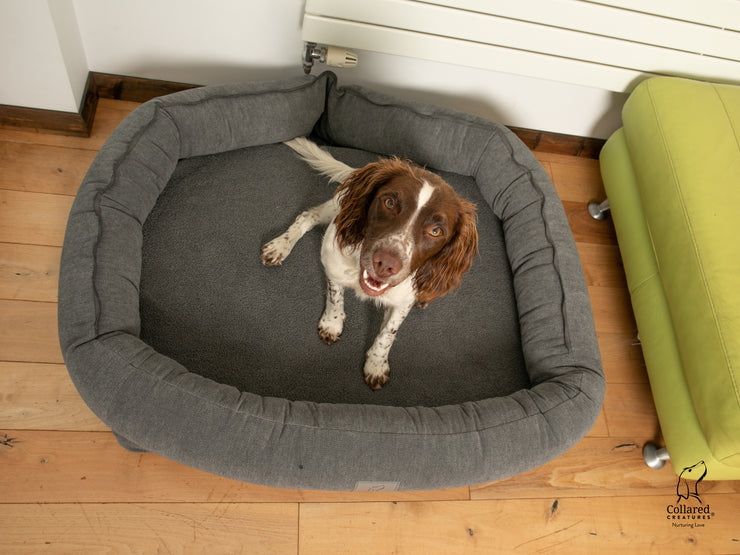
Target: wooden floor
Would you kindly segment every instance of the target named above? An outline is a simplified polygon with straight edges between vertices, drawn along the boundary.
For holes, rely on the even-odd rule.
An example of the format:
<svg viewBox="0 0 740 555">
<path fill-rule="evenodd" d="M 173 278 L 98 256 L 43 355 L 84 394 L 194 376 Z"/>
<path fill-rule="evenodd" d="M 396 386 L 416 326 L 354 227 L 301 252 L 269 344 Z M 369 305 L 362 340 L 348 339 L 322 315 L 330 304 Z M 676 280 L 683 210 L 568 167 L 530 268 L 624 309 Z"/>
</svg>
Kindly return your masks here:
<svg viewBox="0 0 740 555">
<path fill-rule="evenodd" d="M 543 153 L 536 153 L 555 183 L 566 210 L 584 263 L 607 380 L 606 400 L 600 417 L 586 438 L 569 452 L 539 469 L 496 483 L 441 491 L 375 494 L 281 490 L 234 482 L 179 465 L 152 454 L 132 454 L 119 447 L 111 433 L 84 405 L 67 376 L 57 339 L 56 312 L 58 265 L 67 215 L 77 188 L 96 153 L 112 130 L 137 104 L 102 99 L 90 139 L 0 129 L 0 553 L 187 552 L 222 553 L 403 553 L 520 551 L 525 552 L 740 552 L 740 482 L 701 482 L 701 501 L 712 509 L 708 521 L 672 521 L 666 507 L 676 503 L 676 477 L 669 467 L 653 472 L 642 463 L 641 446 L 660 435 L 611 222 L 589 220 L 585 202 L 604 196 L 596 160 Z"/>
</svg>

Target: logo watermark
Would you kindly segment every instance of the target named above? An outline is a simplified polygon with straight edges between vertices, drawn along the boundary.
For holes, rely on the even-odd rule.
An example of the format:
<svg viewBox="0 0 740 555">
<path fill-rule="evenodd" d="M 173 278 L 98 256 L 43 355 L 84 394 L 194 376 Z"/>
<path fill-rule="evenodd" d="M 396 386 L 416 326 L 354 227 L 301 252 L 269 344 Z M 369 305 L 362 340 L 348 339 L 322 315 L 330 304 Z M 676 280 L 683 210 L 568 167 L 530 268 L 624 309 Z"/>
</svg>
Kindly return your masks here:
<svg viewBox="0 0 740 555">
<path fill-rule="evenodd" d="M 700 461 L 696 464 L 683 469 L 678 478 L 676 489 L 677 499 L 675 503 L 666 506 L 666 519 L 670 521 L 674 528 L 703 528 L 715 515 L 711 510 L 710 505 L 703 503 L 699 492 L 699 485 L 707 474 L 707 469 L 704 461 Z"/>
</svg>

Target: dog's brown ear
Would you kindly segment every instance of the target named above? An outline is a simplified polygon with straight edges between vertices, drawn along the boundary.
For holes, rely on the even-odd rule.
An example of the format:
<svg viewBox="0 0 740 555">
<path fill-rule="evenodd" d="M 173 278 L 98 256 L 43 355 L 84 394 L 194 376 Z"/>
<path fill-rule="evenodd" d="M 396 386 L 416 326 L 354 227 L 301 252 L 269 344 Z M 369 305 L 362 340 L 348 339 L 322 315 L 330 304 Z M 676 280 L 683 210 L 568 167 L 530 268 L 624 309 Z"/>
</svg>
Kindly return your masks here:
<svg viewBox="0 0 740 555">
<path fill-rule="evenodd" d="M 406 164 L 396 158 L 381 160 L 367 165 L 354 171 L 337 189 L 335 193 L 338 197 L 340 206 L 340 211 L 335 220 L 337 228 L 337 240 L 340 248 L 352 247 L 360 244 L 364 238 L 368 212 L 378 187 L 387 182 L 392 178 L 409 171 Z"/>
<path fill-rule="evenodd" d="M 425 262 L 417 271 L 415 277 L 415 282 L 417 293 L 416 305 L 422 307 L 435 299 L 443 296 L 460 285 L 463 275 L 472 267 L 473 261 L 478 252 L 477 216 L 475 205 L 467 201 L 461 200 L 455 232 L 451 239 L 440 252 Z"/>
</svg>

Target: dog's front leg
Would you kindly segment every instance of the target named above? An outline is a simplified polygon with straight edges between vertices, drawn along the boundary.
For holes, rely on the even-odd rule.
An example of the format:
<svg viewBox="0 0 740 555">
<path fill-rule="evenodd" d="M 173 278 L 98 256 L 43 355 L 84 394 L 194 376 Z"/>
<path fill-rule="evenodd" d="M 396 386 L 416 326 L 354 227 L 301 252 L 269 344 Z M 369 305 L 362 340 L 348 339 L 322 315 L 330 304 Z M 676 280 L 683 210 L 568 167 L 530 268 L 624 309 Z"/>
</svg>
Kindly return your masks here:
<svg viewBox="0 0 740 555">
<path fill-rule="evenodd" d="M 343 325 L 345 320 L 344 303 L 344 288 L 327 277 L 327 293 L 325 310 L 318 324 L 319 336 L 325 343 L 330 345 L 338 341 L 343 330 Z"/>
<path fill-rule="evenodd" d="M 373 389 L 380 389 L 389 379 L 390 370 L 388 356 L 400 326 L 407 316 L 413 304 L 406 306 L 398 307 L 392 306 L 386 308 L 382 327 L 373 344 L 366 354 L 366 361 L 364 367 L 364 375 L 366 383 Z"/>
<path fill-rule="evenodd" d="M 333 197 L 321 205 L 312 208 L 301 213 L 284 233 L 264 245 L 262 249 L 261 258 L 263 264 L 272 266 L 281 264 L 290 253 L 296 242 L 315 226 L 321 224 L 327 224 L 339 213 L 339 206 L 337 198 Z"/>
</svg>

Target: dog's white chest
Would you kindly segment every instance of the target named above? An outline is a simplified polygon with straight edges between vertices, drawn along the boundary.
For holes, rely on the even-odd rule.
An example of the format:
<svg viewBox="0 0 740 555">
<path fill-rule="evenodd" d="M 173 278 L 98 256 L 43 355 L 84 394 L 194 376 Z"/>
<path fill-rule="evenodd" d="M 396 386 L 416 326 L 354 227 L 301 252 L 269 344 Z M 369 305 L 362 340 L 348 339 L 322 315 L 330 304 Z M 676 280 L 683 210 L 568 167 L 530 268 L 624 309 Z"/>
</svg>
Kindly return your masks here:
<svg viewBox="0 0 740 555">
<path fill-rule="evenodd" d="M 326 275 L 330 280 L 343 287 L 354 289 L 358 289 L 362 292 L 359 286 L 360 269 L 359 258 L 359 249 L 352 250 L 348 252 L 339 248 L 336 242 L 336 226 L 333 220 L 329 225 L 326 231 L 322 242 L 321 251 L 321 261 L 324 267 Z"/>
</svg>

